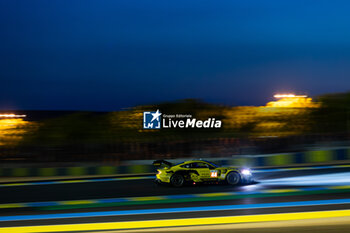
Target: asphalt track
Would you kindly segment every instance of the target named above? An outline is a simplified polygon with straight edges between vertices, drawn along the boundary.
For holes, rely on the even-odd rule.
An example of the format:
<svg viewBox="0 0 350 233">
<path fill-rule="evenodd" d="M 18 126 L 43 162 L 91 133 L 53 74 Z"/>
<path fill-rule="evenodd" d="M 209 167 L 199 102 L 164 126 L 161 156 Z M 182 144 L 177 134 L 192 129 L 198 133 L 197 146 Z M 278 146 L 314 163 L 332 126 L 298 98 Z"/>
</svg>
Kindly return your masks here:
<svg viewBox="0 0 350 233">
<path fill-rule="evenodd" d="M 187 231 L 205 231 L 201 228 L 216 229 L 220 232 L 229 232 L 228 226 L 232 223 L 252 226 L 257 222 L 302 220 L 316 218 L 324 219 L 323 224 L 329 220 L 329 225 L 335 225 L 329 219 L 350 216 L 350 166 L 341 167 L 326 167 L 314 169 L 276 170 L 255 173 L 258 183 L 251 185 L 234 187 L 227 185 L 192 185 L 181 188 L 155 185 L 150 177 L 123 179 L 77 180 L 54 183 L 13 183 L 0 186 L 0 232 L 55 232 L 94 231 L 140 229 L 152 227 L 153 231 L 176 231 L 176 227 L 193 227 Z M 350 229 L 350 225 L 339 223 L 336 229 Z M 317 230 L 317 224 L 303 228 L 310 231 Z M 246 227 L 239 230 L 243 232 L 253 232 L 257 229 L 250 229 Z"/>
</svg>

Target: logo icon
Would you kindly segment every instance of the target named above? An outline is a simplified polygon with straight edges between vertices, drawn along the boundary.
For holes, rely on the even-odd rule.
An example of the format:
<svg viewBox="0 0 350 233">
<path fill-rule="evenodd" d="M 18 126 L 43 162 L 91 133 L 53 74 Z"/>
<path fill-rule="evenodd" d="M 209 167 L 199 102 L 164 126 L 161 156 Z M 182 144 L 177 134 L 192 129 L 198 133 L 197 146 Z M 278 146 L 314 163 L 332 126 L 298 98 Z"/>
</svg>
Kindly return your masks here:
<svg viewBox="0 0 350 233">
<path fill-rule="evenodd" d="M 157 112 L 143 112 L 143 128 L 146 129 L 160 129 L 161 127 L 161 114 L 163 114 L 159 112 L 159 110 L 155 111 Z"/>
</svg>

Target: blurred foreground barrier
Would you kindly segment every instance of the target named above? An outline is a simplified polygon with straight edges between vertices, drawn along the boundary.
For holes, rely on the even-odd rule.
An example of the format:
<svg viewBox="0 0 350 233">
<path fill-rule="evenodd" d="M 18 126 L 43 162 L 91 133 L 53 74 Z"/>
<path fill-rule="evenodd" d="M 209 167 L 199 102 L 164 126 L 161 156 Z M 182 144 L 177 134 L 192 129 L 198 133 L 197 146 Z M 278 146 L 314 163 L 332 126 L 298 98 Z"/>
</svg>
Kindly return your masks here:
<svg viewBox="0 0 350 233">
<path fill-rule="evenodd" d="M 349 161 L 350 163 L 350 148 L 340 148 L 342 149 L 326 150 L 318 150 L 302 152 L 294 153 L 281 154 L 267 155 L 260 156 L 253 158 L 252 165 L 255 167 L 259 167 L 286 166 L 314 164 L 324 164 L 339 163 Z"/>
<path fill-rule="evenodd" d="M 208 160 L 223 166 L 237 166 L 262 167 L 281 167 L 292 166 L 315 165 L 325 164 L 346 163 L 350 163 L 350 148 L 339 148 L 341 149 L 323 150 L 318 150 L 294 153 L 259 155 L 254 155 L 239 156 L 232 158 L 222 158 L 218 159 L 209 158 Z M 82 176 L 103 175 L 132 174 L 143 174 L 156 172 L 155 168 L 151 165 L 153 161 L 147 160 L 140 160 L 136 161 L 128 161 L 128 165 L 118 166 L 83 166 L 69 167 L 47 168 L 0 168 L 0 177 L 41 177 L 64 176 Z M 184 161 L 178 158 L 177 160 L 168 160 L 175 162 Z"/>
<path fill-rule="evenodd" d="M 86 176 L 99 175 L 103 176 L 103 175 L 126 174 L 136 174 L 151 173 L 155 172 L 153 165 L 143 165 L 118 166 L 99 166 L 69 167 L 47 168 L 0 168 L 0 177 L 39 177 L 66 176 Z"/>
</svg>

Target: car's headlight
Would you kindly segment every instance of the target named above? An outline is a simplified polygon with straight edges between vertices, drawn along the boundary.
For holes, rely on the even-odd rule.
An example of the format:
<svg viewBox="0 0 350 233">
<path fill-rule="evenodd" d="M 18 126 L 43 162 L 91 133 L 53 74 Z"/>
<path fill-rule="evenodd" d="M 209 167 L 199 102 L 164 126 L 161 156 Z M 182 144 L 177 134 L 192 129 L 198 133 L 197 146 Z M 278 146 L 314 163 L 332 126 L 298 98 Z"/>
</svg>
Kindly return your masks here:
<svg viewBox="0 0 350 233">
<path fill-rule="evenodd" d="M 241 173 L 246 176 L 251 175 L 251 173 L 250 169 L 244 169 L 240 171 L 242 172 Z"/>
<path fill-rule="evenodd" d="M 158 175 L 159 175 L 163 172 L 161 170 L 158 170 Z"/>
</svg>

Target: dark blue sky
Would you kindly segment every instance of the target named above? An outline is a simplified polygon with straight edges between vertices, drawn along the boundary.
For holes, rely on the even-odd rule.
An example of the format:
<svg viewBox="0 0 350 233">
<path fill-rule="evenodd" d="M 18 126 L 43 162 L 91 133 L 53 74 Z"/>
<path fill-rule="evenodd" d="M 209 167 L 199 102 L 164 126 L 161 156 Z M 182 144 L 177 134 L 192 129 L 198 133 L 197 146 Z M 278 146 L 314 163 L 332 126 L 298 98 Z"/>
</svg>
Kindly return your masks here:
<svg viewBox="0 0 350 233">
<path fill-rule="evenodd" d="M 334 92 L 348 91 L 350 86 L 350 1 L 292 0 L 243 1 L 223 0 L 218 1 L 192 0 L 178 0 L 174 1 L 160 0 L 27 0 L 0 0 L 0 109 L 12 108 L 19 109 L 98 110 L 113 110 L 143 104 L 187 98 L 199 98 L 209 102 L 231 105 L 259 105 L 268 102 L 274 93 L 286 91 L 312 95 Z"/>
</svg>

